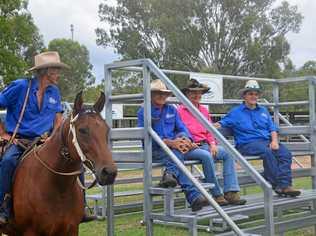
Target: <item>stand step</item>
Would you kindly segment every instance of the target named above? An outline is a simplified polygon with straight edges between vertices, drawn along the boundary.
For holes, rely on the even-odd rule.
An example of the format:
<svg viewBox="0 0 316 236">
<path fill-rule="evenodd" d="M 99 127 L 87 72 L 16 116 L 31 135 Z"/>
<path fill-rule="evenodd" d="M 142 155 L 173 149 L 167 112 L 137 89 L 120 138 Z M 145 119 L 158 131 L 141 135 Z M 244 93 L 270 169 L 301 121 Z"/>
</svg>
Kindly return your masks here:
<svg viewBox="0 0 316 236">
<path fill-rule="evenodd" d="M 150 193 L 153 195 L 164 195 L 172 193 L 177 193 L 182 192 L 182 190 L 180 186 L 178 185 L 174 188 L 169 188 L 155 187 L 151 187 L 150 189 Z M 204 188 L 207 189 L 212 189 L 214 186 L 214 184 L 210 183 L 201 183 Z"/>
<path fill-rule="evenodd" d="M 231 215 L 239 213 L 241 214 L 248 213 L 257 213 L 259 210 L 261 213 L 264 206 L 264 200 L 262 195 L 255 194 L 257 195 L 249 195 L 244 197 L 247 201 L 246 205 L 236 206 L 229 205 L 222 207 L 226 213 Z M 316 190 L 304 190 L 300 196 L 293 198 L 289 197 L 285 198 L 286 197 L 279 197 L 276 193 L 273 197 L 273 205 L 275 209 L 286 206 L 290 208 L 300 207 L 298 206 L 306 205 L 306 203 L 316 199 Z M 197 212 L 193 212 L 187 209 L 182 209 L 175 211 L 175 215 L 184 216 L 182 215 L 194 216 L 201 219 L 218 216 L 217 212 L 211 207 L 204 207 L 203 209 Z"/>
<path fill-rule="evenodd" d="M 205 219 L 213 220 L 219 218 L 218 214 L 211 205 L 210 207 L 205 207 L 201 210 L 197 212 L 192 212 L 190 208 L 176 210 L 170 215 L 165 215 L 164 212 L 158 213 L 152 213 L 150 217 L 154 220 L 164 221 L 179 222 L 190 222 L 193 218 L 197 221 Z M 277 212 L 280 210 L 288 210 L 298 208 L 302 209 L 302 208 L 307 206 L 309 208 L 304 208 L 308 213 L 311 208 L 313 200 L 316 200 L 316 190 L 304 190 L 301 195 L 295 198 L 289 198 L 280 197 L 277 195 L 273 195 L 273 204 L 275 212 Z M 240 206 L 234 206 L 230 205 L 222 207 L 228 215 L 233 216 L 239 214 L 244 216 L 248 216 L 259 215 L 264 213 L 264 200 L 262 195 L 249 195 L 244 199 L 247 199 L 247 204 Z"/>
</svg>

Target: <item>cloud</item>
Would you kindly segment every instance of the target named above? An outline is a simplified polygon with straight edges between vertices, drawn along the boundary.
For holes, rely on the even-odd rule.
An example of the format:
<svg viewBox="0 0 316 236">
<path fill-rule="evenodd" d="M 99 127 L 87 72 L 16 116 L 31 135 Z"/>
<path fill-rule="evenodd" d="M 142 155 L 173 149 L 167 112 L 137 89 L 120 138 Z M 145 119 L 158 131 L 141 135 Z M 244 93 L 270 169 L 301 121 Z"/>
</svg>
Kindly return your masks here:
<svg viewBox="0 0 316 236">
<path fill-rule="evenodd" d="M 102 0 L 78 0 L 74 1 L 68 0 L 59 1 L 39 0 L 29 0 L 29 9 L 33 17 L 35 22 L 44 38 L 46 45 L 53 39 L 58 38 L 71 38 L 70 24 L 74 24 L 74 39 L 87 47 L 90 53 L 90 57 L 91 63 L 94 67 L 93 71 L 99 83 L 103 77 L 103 65 L 118 59 L 120 57 L 115 53 L 113 48 L 104 48 L 96 45 L 96 38 L 95 29 L 98 27 L 107 27 L 103 22 L 101 25 L 98 15 L 98 7 Z M 291 45 L 291 51 L 290 56 L 296 66 L 300 66 L 309 60 L 316 60 L 316 32 L 315 28 L 316 16 L 316 0 L 287 0 L 292 5 L 297 5 L 304 18 L 300 33 L 296 34 L 290 32 L 287 37 Z M 115 4 L 115 0 L 106 0 L 107 3 Z M 277 0 L 277 3 L 282 1 Z"/>
<path fill-rule="evenodd" d="M 298 6 L 298 10 L 304 17 L 301 28 L 300 32 L 298 34 L 290 33 L 287 36 L 289 42 L 291 46 L 291 51 L 290 56 L 296 66 L 299 67 L 303 65 L 306 61 L 311 60 L 316 60 L 316 32 L 315 28 L 316 16 L 315 12 L 316 10 L 316 0 L 289 0 L 290 3 Z"/>
<path fill-rule="evenodd" d="M 93 66 L 93 72 L 96 77 L 96 81 L 100 82 L 104 75 L 103 65 L 118 59 L 118 55 L 115 53 L 113 48 L 104 48 L 96 45 L 96 38 L 95 29 L 99 26 L 101 26 L 98 15 L 98 6 L 102 1 L 93 0 L 89 1 L 83 0 L 78 0 L 74 1 L 68 0 L 59 1 L 37 0 L 30 0 L 28 8 L 32 15 L 35 23 L 43 36 L 46 46 L 52 40 L 56 38 L 71 38 L 70 24 L 74 24 L 74 39 L 87 47 L 90 53 L 90 61 Z"/>
</svg>

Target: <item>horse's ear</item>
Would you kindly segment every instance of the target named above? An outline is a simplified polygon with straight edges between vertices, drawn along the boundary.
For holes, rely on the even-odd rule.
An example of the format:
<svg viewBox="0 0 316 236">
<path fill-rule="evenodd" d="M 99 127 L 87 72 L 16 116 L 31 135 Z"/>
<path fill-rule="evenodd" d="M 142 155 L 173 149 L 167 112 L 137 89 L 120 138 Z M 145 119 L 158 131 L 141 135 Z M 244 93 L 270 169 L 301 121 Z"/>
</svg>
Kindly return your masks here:
<svg viewBox="0 0 316 236">
<path fill-rule="evenodd" d="M 105 103 L 105 95 L 102 91 L 97 101 L 94 105 L 94 107 L 93 105 L 95 111 L 99 113 L 103 110 Z"/>
<path fill-rule="evenodd" d="M 77 93 L 74 104 L 74 108 L 73 113 L 74 116 L 78 114 L 81 111 L 83 103 L 82 94 L 84 93 L 81 91 L 78 93 Z"/>
</svg>

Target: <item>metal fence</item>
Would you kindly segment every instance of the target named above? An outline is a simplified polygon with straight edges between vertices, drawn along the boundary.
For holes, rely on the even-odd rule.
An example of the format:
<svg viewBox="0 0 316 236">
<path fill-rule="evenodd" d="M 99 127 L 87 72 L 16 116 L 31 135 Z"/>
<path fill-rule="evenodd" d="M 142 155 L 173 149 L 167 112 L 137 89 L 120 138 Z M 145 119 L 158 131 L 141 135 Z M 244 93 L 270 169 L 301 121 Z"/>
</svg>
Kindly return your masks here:
<svg viewBox="0 0 316 236">
<path fill-rule="evenodd" d="M 152 225 L 153 221 L 151 217 L 152 207 L 152 197 L 150 193 L 150 188 L 152 185 L 152 170 L 151 143 L 153 138 L 168 153 L 170 157 L 178 166 L 191 180 L 201 192 L 206 197 L 217 212 L 230 226 L 236 234 L 243 235 L 243 233 L 239 228 L 223 210 L 216 203 L 199 182 L 195 180 L 192 175 L 164 144 L 151 128 L 150 97 L 150 89 L 149 85 L 151 76 L 161 79 L 174 93 L 176 97 L 173 102 L 185 104 L 189 109 L 203 125 L 206 129 L 213 133 L 219 141 L 233 156 L 247 173 L 262 189 L 264 193 L 264 218 L 265 226 L 262 231 L 266 235 L 275 235 L 274 209 L 271 185 L 261 176 L 245 158 L 241 156 L 238 152 L 225 137 L 208 122 L 169 79 L 165 74 L 177 74 L 188 75 L 190 72 L 166 70 L 161 70 L 150 60 L 146 59 L 114 63 L 105 66 L 106 90 L 107 97 L 106 116 L 108 123 L 113 126 L 111 107 L 112 103 L 123 103 L 127 101 L 139 104 L 144 102 L 145 112 L 145 126 L 143 130 L 131 130 L 133 129 L 118 130 L 121 136 L 127 139 L 133 139 L 138 131 L 142 133 L 139 137 L 144 140 L 143 164 L 144 170 L 144 213 L 147 235 L 152 235 Z M 264 101 L 263 105 L 273 108 L 273 116 L 276 124 L 287 124 L 280 131 L 282 135 L 296 135 L 301 137 L 301 142 L 297 144 L 293 143 L 294 148 L 311 151 L 312 163 L 313 172 L 316 166 L 315 157 L 315 123 L 315 77 L 310 77 L 283 79 L 252 78 L 246 77 L 221 75 L 225 80 L 243 81 L 253 79 L 271 84 L 272 88 L 272 97 L 271 101 Z M 141 72 L 144 82 L 143 94 L 118 95 L 112 96 L 111 91 L 112 71 L 121 69 Z M 308 82 L 308 100 L 285 102 L 279 100 L 279 96 L 280 86 L 298 82 Z M 284 116 L 280 114 L 280 108 L 289 106 L 306 106 L 309 111 L 309 123 L 304 126 L 293 126 Z M 107 193 L 107 208 L 108 226 L 108 235 L 113 235 L 114 230 L 113 219 L 113 186 L 109 186 L 106 191 Z M 229 105 L 239 104 L 242 100 L 234 99 L 224 99 L 221 105 Z M 316 189 L 315 175 L 312 175 L 313 185 L 313 189 Z M 313 204 L 316 205 L 315 199 Z"/>
</svg>

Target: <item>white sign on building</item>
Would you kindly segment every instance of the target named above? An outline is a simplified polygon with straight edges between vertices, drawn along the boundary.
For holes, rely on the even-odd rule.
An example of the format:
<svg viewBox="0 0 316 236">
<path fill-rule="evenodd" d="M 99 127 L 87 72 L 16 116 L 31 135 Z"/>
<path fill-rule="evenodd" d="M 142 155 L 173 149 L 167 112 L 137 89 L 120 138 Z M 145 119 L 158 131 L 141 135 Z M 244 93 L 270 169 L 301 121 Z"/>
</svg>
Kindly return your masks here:
<svg viewBox="0 0 316 236">
<path fill-rule="evenodd" d="M 220 76 L 207 74 L 201 73 L 190 73 L 190 77 L 191 79 L 195 79 L 201 83 L 205 84 L 210 88 L 209 92 L 203 95 L 201 101 L 202 102 L 222 102 L 223 100 L 223 78 Z"/>
<path fill-rule="evenodd" d="M 123 104 L 112 104 L 112 117 L 113 121 L 115 119 L 123 119 Z"/>
</svg>

